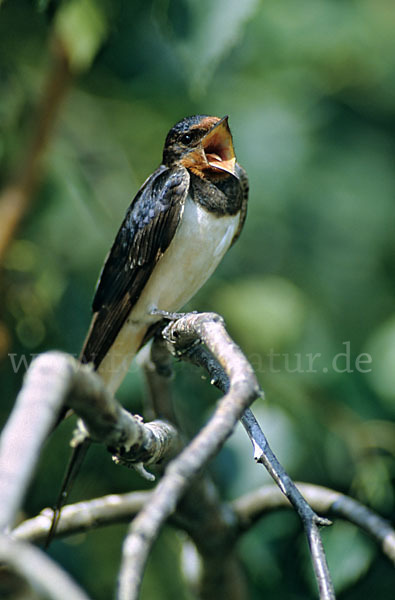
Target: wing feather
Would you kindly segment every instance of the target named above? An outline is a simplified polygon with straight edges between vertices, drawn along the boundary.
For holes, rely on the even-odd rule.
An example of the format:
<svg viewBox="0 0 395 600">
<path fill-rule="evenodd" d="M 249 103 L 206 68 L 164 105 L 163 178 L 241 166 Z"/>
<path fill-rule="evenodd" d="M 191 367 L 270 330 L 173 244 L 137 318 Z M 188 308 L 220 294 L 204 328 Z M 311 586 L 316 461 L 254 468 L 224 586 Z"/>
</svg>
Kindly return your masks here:
<svg viewBox="0 0 395 600">
<path fill-rule="evenodd" d="M 111 347 L 130 312 L 140 296 L 157 262 L 169 246 L 180 221 L 189 187 L 189 175 L 187 170 L 183 168 L 168 169 L 162 166 L 143 184 L 128 210 L 101 273 L 93 302 L 94 315 L 80 357 L 83 363 L 92 362 L 97 369 Z"/>
</svg>

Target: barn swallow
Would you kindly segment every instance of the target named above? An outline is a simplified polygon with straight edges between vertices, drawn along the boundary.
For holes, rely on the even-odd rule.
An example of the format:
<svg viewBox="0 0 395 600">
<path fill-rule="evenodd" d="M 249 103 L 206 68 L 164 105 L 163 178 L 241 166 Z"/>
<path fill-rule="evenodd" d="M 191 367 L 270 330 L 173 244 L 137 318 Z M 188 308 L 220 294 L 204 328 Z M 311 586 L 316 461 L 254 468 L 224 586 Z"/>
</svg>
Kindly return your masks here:
<svg viewBox="0 0 395 600">
<path fill-rule="evenodd" d="M 163 312 L 175 312 L 188 302 L 211 275 L 229 248 L 240 234 L 246 215 L 248 187 L 246 173 L 236 161 L 228 117 L 220 118 L 203 115 L 184 118 L 169 131 L 165 142 L 162 164 L 143 184 L 130 206 L 101 272 L 93 302 L 93 319 L 79 359 L 84 363 L 92 363 L 110 390 L 115 393 L 126 374 L 132 360 L 153 329 L 153 324 L 161 320 Z"/>
<path fill-rule="evenodd" d="M 92 364 L 111 392 L 115 393 L 125 376 L 136 353 L 146 343 L 165 314 L 177 311 L 188 302 L 212 274 L 231 245 L 236 241 L 243 227 L 247 212 L 248 182 L 245 170 L 237 163 L 227 116 L 221 119 L 213 116 L 197 115 L 182 119 L 170 130 L 166 138 L 161 165 L 143 184 L 129 207 L 102 269 L 93 300 L 93 318 L 80 355 L 81 362 Z M 85 451 L 80 447 L 75 451 L 63 484 L 47 544 L 54 532 L 60 509 L 66 496 L 65 490 L 74 478 L 76 464 L 81 462 L 87 447 L 85 443 Z"/>
</svg>

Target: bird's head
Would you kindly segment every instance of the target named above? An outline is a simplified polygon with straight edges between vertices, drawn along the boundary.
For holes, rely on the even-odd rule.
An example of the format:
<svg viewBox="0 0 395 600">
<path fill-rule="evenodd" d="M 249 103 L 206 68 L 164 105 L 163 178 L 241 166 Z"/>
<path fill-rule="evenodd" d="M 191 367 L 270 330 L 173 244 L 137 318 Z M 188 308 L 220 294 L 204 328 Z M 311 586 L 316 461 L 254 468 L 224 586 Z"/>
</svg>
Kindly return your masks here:
<svg viewBox="0 0 395 600">
<path fill-rule="evenodd" d="M 219 177 L 229 174 L 235 175 L 235 165 L 236 161 L 232 138 L 228 123 L 228 117 L 221 118 L 204 115 L 197 115 L 185 118 L 176 124 L 169 132 L 166 139 L 163 154 L 163 164 L 169 167 L 178 165 L 182 165 L 200 177 L 210 176 Z"/>
</svg>

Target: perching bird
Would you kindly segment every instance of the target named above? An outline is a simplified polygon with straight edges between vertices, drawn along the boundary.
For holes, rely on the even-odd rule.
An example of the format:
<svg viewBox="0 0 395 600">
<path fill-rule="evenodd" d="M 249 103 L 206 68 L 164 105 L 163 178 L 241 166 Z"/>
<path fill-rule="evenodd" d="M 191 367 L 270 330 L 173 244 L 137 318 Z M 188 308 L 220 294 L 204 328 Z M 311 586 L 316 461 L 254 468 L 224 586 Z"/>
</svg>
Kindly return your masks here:
<svg viewBox="0 0 395 600">
<path fill-rule="evenodd" d="M 133 358 L 155 329 L 154 324 L 163 319 L 163 311 L 174 312 L 186 304 L 212 274 L 228 249 L 239 236 L 246 217 L 248 190 L 248 181 L 245 171 L 236 161 L 228 119 L 204 115 L 197 115 L 182 119 L 169 131 L 164 146 L 162 164 L 143 184 L 131 204 L 102 269 L 93 302 L 93 317 L 80 357 L 82 363 L 92 363 L 110 390 L 115 393 L 125 376 Z M 49 534 L 53 533 L 59 513 L 59 506 Z M 64 483 L 66 487 L 70 482 L 70 472 Z M 63 488 L 62 501 L 66 497 Z"/>
<path fill-rule="evenodd" d="M 199 115 L 183 119 L 170 130 L 165 142 L 162 164 L 143 184 L 129 208 L 102 270 L 93 303 L 94 316 L 81 355 L 82 363 L 92 363 L 111 391 L 115 392 L 122 381 L 135 355 L 153 324 L 163 318 L 157 311 L 177 311 L 193 296 L 211 275 L 240 232 L 246 215 L 248 186 L 245 171 L 236 163 L 233 145 L 227 117 L 222 118 Z"/>
</svg>

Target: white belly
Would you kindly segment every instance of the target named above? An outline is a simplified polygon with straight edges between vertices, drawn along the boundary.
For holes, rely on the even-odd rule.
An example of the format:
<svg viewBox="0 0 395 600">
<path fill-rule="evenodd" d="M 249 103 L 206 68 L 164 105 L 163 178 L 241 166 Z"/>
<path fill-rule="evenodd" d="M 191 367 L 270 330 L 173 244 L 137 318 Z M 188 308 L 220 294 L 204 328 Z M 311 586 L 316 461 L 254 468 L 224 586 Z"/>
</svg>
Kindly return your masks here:
<svg viewBox="0 0 395 600">
<path fill-rule="evenodd" d="M 158 262 L 139 299 L 117 337 L 111 349 L 103 360 L 98 370 L 112 391 L 116 390 L 125 376 L 131 361 L 134 357 L 150 324 L 161 319 L 149 314 L 153 308 L 172 312 L 178 311 L 199 289 L 212 274 L 228 249 L 239 224 L 240 215 L 216 217 L 194 202 L 188 196 L 180 224 L 168 249 Z"/>
</svg>

